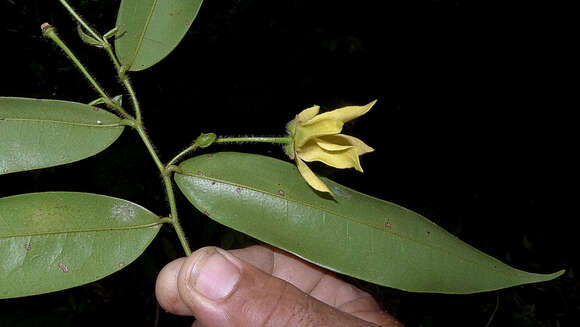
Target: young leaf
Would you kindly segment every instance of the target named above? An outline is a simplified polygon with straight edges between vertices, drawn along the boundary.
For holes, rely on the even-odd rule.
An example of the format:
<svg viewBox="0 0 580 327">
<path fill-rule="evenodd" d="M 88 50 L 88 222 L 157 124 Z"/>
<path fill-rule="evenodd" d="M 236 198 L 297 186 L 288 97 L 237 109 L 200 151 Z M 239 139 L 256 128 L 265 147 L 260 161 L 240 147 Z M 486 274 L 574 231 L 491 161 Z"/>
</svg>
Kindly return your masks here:
<svg viewBox="0 0 580 327">
<path fill-rule="evenodd" d="M 149 68 L 167 56 L 179 43 L 191 25 L 199 10 L 203 0 L 122 0 L 117 19 L 117 25 L 119 29 L 116 34 L 115 47 L 116 53 L 122 65 L 131 71 L 139 71 Z"/>
<path fill-rule="evenodd" d="M 122 106 L 122 95 L 118 95 L 112 98 L 112 100 L 117 104 L 120 106 Z"/>
<path fill-rule="evenodd" d="M 181 163 L 182 173 L 174 175 L 177 185 L 194 206 L 211 218 L 225 225 L 295 254 L 328 269 L 378 284 L 408 291 L 461 294 L 488 291 L 523 284 L 550 280 L 560 275 L 563 271 L 552 274 L 536 274 L 515 269 L 485 254 L 463 242 L 422 216 L 403 207 L 362 194 L 326 179 L 323 180 L 334 193 L 335 199 L 321 196 L 313 191 L 301 177 L 296 167 L 289 163 L 264 156 L 236 153 L 217 153 L 192 158 Z"/>
<path fill-rule="evenodd" d="M 96 39 L 91 35 L 89 33 L 85 32 L 84 28 L 79 24 L 77 24 L 77 32 L 79 36 L 86 44 L 96 47 L 102 48 L 104 46 L 103 45 L 100 41 Z"/>
<path fill-rule="evenodd" d="M 91 282 L 105 277 L 123 268 L 136 259 L 145 249 L 159 231 L 159 219 L 156 215 L 136 204 L 120 199 L 89 193 L 49 192 L 18 195 L 0 199 L 0 299 L 27 296 L 62 290 Z"/>
<path fill-rule="evenodd" d="M 106 111 L 84 104 L 64 101 L 21 98 L 0 98 L 0 175 L 4 174 L 60 165 L 80 160 L 96 154 L 110 146 L 120 135 L 125 127 L 120 124 L 120 118 Z"/>
</svg>

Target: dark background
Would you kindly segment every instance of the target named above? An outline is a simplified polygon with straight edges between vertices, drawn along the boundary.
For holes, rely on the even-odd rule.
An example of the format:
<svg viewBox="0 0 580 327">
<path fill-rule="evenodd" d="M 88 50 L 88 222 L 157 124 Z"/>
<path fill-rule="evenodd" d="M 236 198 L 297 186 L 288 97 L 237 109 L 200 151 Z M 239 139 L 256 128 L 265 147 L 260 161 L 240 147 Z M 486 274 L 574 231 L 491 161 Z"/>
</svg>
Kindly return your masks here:
<svg viewBox="0 0 580 327">
<path fill-rule="evenodd" d="M 548 1 L 441 1 L 207 0 L 183 42 L 167 58 L 149 70 L 130 75 L 144 110 L 144 119 L 150 135 L 165 163 L 202 132 L 214 132 L 220 135 L 283 135 L 285 123 L 301 110 L 316 103 L 327 110 L 350 104 L 363 104 L 379 99 L 372 111 L 344 127 L 347 134 L 358 136 L 377 150 L 361 158 L 365 174 L 351 170 L 341 171 L 314 164 L 315 171 L 360 191 L 404 206 L 424 215 L 468 243 L 520 269 L 546 273 L 567 268 L 567 273 L 556 281 L 467 296 L 414 294 L 352 281 L 368 291 L 407 326 L 485 326 L 499 302 L 491 326 L 579 326 L 579 314 L 575 222 L 579 216 L 572 206 L 577 199 L 575 121 L 571 111 L 579 105 L 571 96 L 577 89 L 577 54 L 572 51 L 578 35 L 573 33 L 572 11 Z M 19 96 L 88 102 L 98 97 L 61 51 L 41 36 L 39 25 L 49 21 L 111 94 L 123 92 L 103 51 L 85 46 L 77 37 L 73 21 L 57 1 L 5 0 L 0 2 L 0 96 Z M 172 259 L 183 255 L 175 235 L 166 227 L 141 258 L 122 271 L 95 283 L 52 294 L 0 301 L 0 326 L 92 326 L 129 324 L 144 326 L 187 326 L 192 320 L 174 317 L 158 309 L 153 293 L 157 272 Z M 95 157 L 64 166 L 0 177 L 0 196 L 54 190 L 94 192 L 132 200 L 161 215 L 168 212 L 157 170 L 135 133 L 128 129 L 114 145 Z M 195 211 L 181 195 L 177 197 L 180 213 L 192 247 L 215 245 L 233 249 L 256 241 L 220 226 Z M 119 0 L 70 1 L 101 33 L 113 28 Z M 270 145 L 216 146 L 210 149 L 261 153 L 285 159 L 280 147 Z"/>
</svg>

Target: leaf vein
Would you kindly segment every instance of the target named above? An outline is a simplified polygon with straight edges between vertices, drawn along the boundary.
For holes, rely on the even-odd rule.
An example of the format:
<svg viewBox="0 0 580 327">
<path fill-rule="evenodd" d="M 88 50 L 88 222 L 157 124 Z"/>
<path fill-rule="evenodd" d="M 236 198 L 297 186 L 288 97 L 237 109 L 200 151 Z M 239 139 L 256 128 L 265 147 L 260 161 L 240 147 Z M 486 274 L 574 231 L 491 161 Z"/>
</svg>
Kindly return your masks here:
<svg viewBox="0 0 580 327">
<path fill-rule="evenodd" d="M 116 231 L 138 229 L 144 229 L 158 226 L 163 224 L 164 222 L 160 221 L 158 222 L 146 224 L 128 226 L 112 227 L 91 228 L 87 229 L 81 229 L 73 230 L 75 229 L 67 230 L 60 230 L 40 232 L 13 234 L 0 235 L 0 239 L 4 239 L 22 237 L 28 237 L 41 236 L 63 234 L 87 233 L 94 232 L 99 232 Z"/>
<path fill-rule="evenodd" d="M 37 119 L 21 118 L 5 118 L 5 121 L 27 121 L 31 122 L 52 123 L 59 124 L 76 126 L 95 127 L 116 127 L 123 126 L 119 123 L 107 124 L 100 124 L 96 123 L 92 124 L 90 123 L 70 122 L 66 121 L 50 120 Z"/>
</svg>

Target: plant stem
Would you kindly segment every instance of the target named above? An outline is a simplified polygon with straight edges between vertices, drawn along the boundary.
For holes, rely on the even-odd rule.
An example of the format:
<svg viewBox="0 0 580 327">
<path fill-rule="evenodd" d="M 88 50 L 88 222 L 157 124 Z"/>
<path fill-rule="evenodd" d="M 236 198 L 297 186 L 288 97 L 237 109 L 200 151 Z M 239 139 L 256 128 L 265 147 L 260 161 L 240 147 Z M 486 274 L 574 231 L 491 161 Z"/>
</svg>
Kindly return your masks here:
<svg viewBox="0 0 580 327">
<path fill-rule="evenodd" d="M 44 33 L 44 35 L 52 40 L 59 47 L 60 47 L 76 66 L 92 85 L 101 96 L 104 99 L 108 98 L 108 96 L 100 86 L 96 80 L 95 80 L 84 66 L 78 59 L 70 49 L 58 36 L 54 30 L 54 28 L 48 28 Z"/>
<path fill-rule="evenodd" d="M 114 53 L 110 44 L 107 39 L 103 39 L 103 47 L 113 62 L 118 75 L 123 84 L 130 96 L 132 102 L 136 117 L 137 120 L 140 124 L 142 122 L 142 118 L 140 106 L 136 96 L 136 94 L 127 76 L 126 77 L 126 72 L 122 71 L 122 67 Z"/>
<path fill-rule="evenodd" d="M 43 35 L 51 39 L 58 47 L 62 49 L 69 58 L 95 89 L 101 96 L 105 104 L 116 110 L 120 113 L 127 118 L 133 118 L 126 111 L 112 100 L 105 92 L 80 61 L 68 47 L 60 38 L 56 33 L 53 27 L 45 23 L 43 26 Z"/>
<path fill-rule="evenodd" d="M 171 216 L 170 214 L 171 223 L 176 233 L 184 251 L 187 256 L 191 255 L 191 250 L 185 236 L 185 234 L 178 219 L 178 213 L 176 205 L 172 182 L 170 177 L 172 172 L 168 167 L 171 165 L 164 166 L 158 156 L 150 140 L 143 127 L 141 111 L 139 103 L 135 92 L 130 81 L 127 77 L 113 51 L 109 43 L 105 38 L 104 43 L 104 49 L 106 50 L 114 64 L 120 79 L 127 90 L 131 98 L 132 105 L 136 115 L 136 120 L 132 120 L 129 125 L 136 129 L 148 151 L 163 177 L 163 180 L 170 208 Z"/>
<path fill-rule="evenodd" d="M 133 106 L 136 116 L 137 121 L 140 125 L 142 122 L 142 117 L 139 103 L 134 90 L 128 78 L 125 74 L 124 72 L 119 71 L 120 73 L 120 77 L 131 98 Z"/>
<path fill-rule="evenodd" d="M 171 218 L 172 224 L 184 251 L 187 256 L 190 256 L 192 252 L 186 239 L 185 234 L 178 219 L 175 198 L 173 190 L 173 187 L 170 176 L 171 172 L 166 172 L 163 178 L 165 184 L 170 206 L 170 209 L 172 213 Z"/>
<path fill-rule="evenodd" d="M 74 10 L 65 0 L 59 0 L 61 4 L 65 7 L 78 23 L 82 25 L 85 29 L 87 31 L 97 40 L 101 42 L 103 42 L 103 38 L 90 27 Z"/>
<path fill-rule="evenodd" d="M 165 168 L 158 156 L 152 144 L 144 130 L 143 126 L 137 122 L 135 124 L 135 128 L 140 136 L 155 163 L 158 168 L 162 173 L 165 169 Z"/>
<path fill-rule="evenodd" d="M 290 143 L 291 139 L 288 137 L 225 137 L 216 139 L 211 143 L 232 143 L 251 142 L 272 143 L 285 144 Z M 190 152 L 195 150 L 199 147 L 197 143 L 195 143 L 190 146 L 182 151 L 172 159 L 167 165 L 167 167 L 174 165 L 178 161 L 184 156 Z"/>
<path fill-rule="evenodd" d="M 107 40 L 106 39 L 103 47 L 107 52 L 109 56 L 113 62 L 115 66 L 115 68 L 118 74 L 119 74 L 121 67 L 115 55 L 112 50 L 111 46 Z"/>
<path fill-rule="evenodd" d="M 172 221 L 170 217 L 164 217 L 160 219 L 159 219 L 158 223 L 163 223 L 161 224 L 168 223 L 172 223 Z"/>
<path fill-rule="evenodd" d="M 227 137 L 223 138 L 219 138 L 215 140 L 215 143 L 236 143 L 251 142 L 274 143 L 283 144 L 287 144 L 291 142 L 291 138 L 287 137 Z"/>
<path fill-rule="evenodd" d="M 191 255 L 191 250 L 188 244 L 183 230 L 178 220 L 178 216 L 171 178 L 172 169 L 167 168 L 163 165 L 143 127 L 140 106 L 133 88 L 121 65 L 114 53 L 110 44 L 107 39 L 102 37 L 89 26 L 75 11 L 65 0 L 59 0 L 61 3 L 69 12 L 95 39 L 99 41 L 113 62 L 118 75 L 129 94 L 131 98 L 136 117 L 134 118 L 108 96 L 71 51 L 56 34 L 51 26 L 47 28 L 43 27 L 44 34 L 53 40 L 64 51 L 101 95 L 105 103 L 117 110 L 125 117 L 124 124 L 133 127 L 137 131 L 155 163 L 162 175 L 170 207 L 171 214 L 169 218 L 163 218 L 159 221 L 163 223 L 170 222 L 174 228 L 182 246 L 187 256 Z"/>
<path fill-rule="evenodd" d="M 162 175 L 170 207 L 172 225 L 187 256 L 191 255 L 191 250 L 185 236 L 184 232 L 178 219 L 178 214 L 173 189 L 173 185 L 170 177 L 172 172 L 163 165 L 156 152 L 150 140 L 145 131 L 140 121 L 135 121 L 134 127 L 137 131 Z"/>
<path fill-rule="evenodd" d="M 131 83 L 126 75 L 126 72 L 122 71 L 123 67 L 122 67 L 114 53 L 110 44 L 107 39 L 104 39 L 103 47 L 106 51 L 113 62 L 118 75 L 123 84 L 130 96 L 132 102 L 136 117 L 137 121 L 140 123 L 142 122 L 142 118 L 140 106 L 134 90 Z"/>
<path fill-rule="evenodd" d="M 190 152 L 196 150 L 198 145 L 194 144 L 182 151 L 172 159 L 171 160 L 167 165 L 167 167 L 168 167 L 175 164 L 178 161 L 184 156 Z"/>
<path fill-rule="evenodd" d="M 80 24 L 97 40 L 101 43 L 102 47 L 106 50 L 113 62 L 116 70 L 128 91 L 134 104 L 136 111 L 137 120 L 141 123 L 141 115 L 136 97 L 132 87 L 125 76 L 121 76 L 121 66 L 119 62 L 113 52 L 110 44 L 107 39 L 102 37 L 84 21 L 76 11 L 64 0 L 59 0 L 64 7 L 66 8 L 76 21 Z M 123 108 L 117 105 L 111 101 L 110 102 L 105 101 L 107 105 L 111 106 L 115 109 L 122 113 L 125 117 L 130 118 L 131 116 L 126 113 Z M 107 97 L 103 99 L 110 99 Z"/>
<path fill-rule="evenodd" d="M 188 256 L 191 254 L 185 236 L 177 218 L 177 211 L 175 207 L 175 203 L 172 185 L 170 178 L 170 174 L 179 168 L 173 165 L 177 162 L 184 156 L 190 152 L 195 150 L 199 147 L 198 142 L 199 138 L 195 143 L 182 151 L 172 159 L 169 162 L 164 168 L 161 163 L 141 126 L 141 122 L 137 122 L 136 127 L 138 130 L 140 135 L 162 173 L 171 208 L 173 224 L 178 237 Z M 227 137 L 223 138 L 218 138 L 200 147 L 206 147 L 212 143 L 224 143 L 255 142 L 287 144 L 291 142 L 291 138 L 287 137 Z M 211 133 L 207 134 L 202 134 L 200 137 L 211 134 L 212 134 L 215 139 L 215 134 Z"/>
</svg>

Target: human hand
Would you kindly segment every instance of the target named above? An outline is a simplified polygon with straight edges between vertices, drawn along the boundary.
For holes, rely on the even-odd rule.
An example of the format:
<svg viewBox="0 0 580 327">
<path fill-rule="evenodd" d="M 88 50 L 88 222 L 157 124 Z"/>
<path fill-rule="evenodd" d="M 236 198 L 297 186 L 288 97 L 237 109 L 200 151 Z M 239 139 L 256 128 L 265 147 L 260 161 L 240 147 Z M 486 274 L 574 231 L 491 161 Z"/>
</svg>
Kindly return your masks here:
<svg viewBox="0 0 580 327">
<path fill-rule="evenodd" d="M 158 277 L 156 287 L 156 295 L 160 304 L 165 310 L 178 315 L 194 315 L 197 319 L 193 327 L 297 326 L 403 326 L 382 309 L 370 295 L 339 279 L 330 272 L 306 262 L 292 255 L 275 248 L 263 246 L 253 246 L 248 248 L 228 251 L 213 247 L 201 248 L 188 257 L 175 260 L 163 268 Z"/>
</svg>

